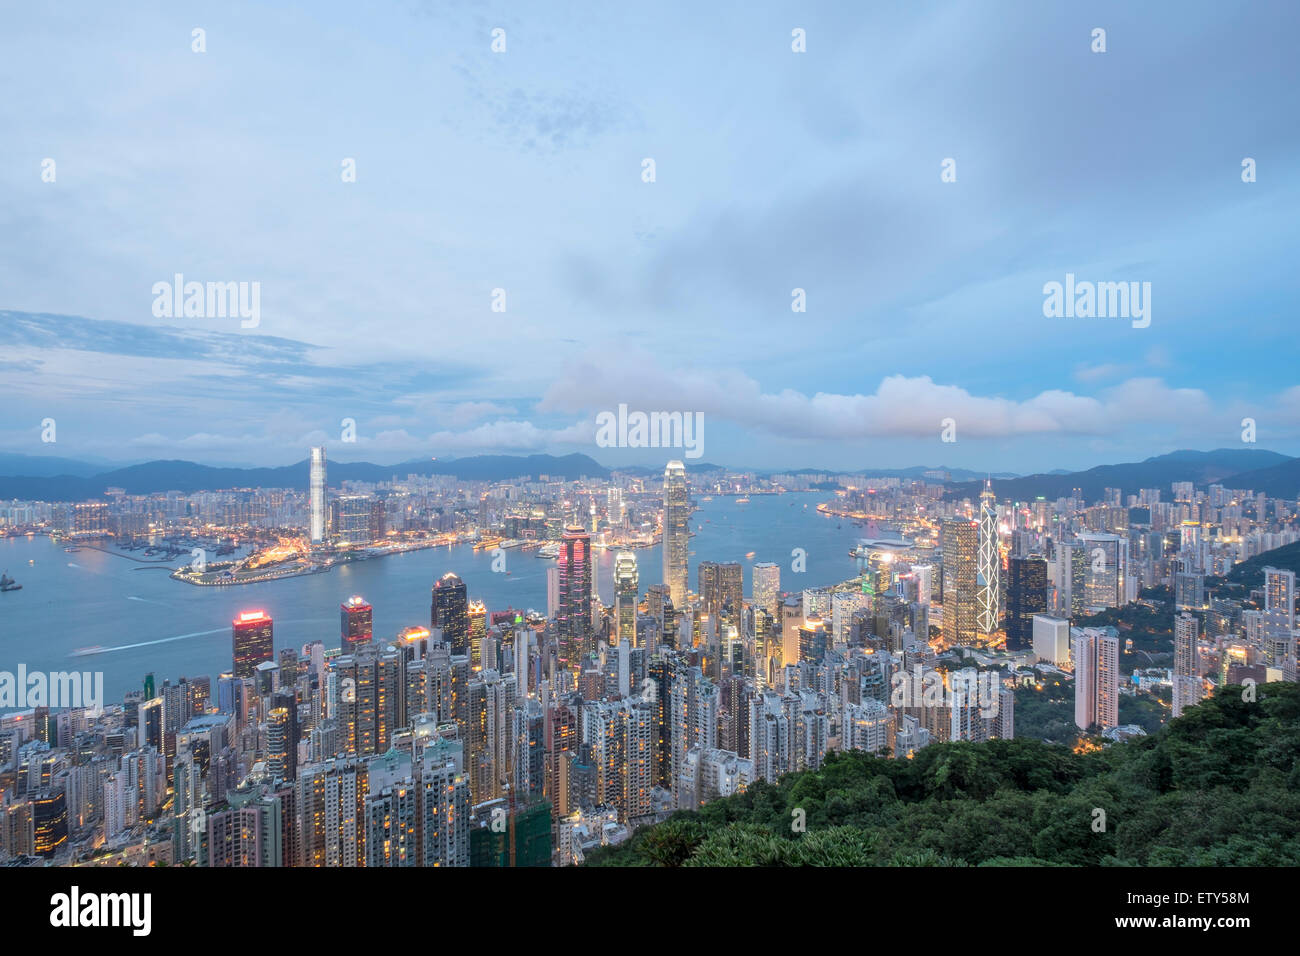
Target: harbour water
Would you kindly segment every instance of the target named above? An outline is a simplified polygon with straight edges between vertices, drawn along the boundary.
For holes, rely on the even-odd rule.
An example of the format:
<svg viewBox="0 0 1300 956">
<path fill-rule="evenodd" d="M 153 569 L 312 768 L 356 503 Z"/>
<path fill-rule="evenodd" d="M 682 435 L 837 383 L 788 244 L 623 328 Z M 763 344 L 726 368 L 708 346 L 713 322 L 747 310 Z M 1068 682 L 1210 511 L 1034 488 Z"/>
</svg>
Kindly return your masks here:
<svg viewBox="0 0 1300 956">
<path fill-rule="evenodd" d="M 491 551 L 474 552 L 470 545 L 430 549 L 342 565 L 329 572 L 255 584 L 221 588 L 195 587 L 169 578 L 168 568 L 181 565 L 185 558 L 163 567 L 146 565 L 87 547 L 72 553 L 45 537 L 0 539 L 0 566 L 24 588 L 0 595 L 0 670 L 15 673 L 20 662 L 30 671 L 103 671 L 106 700 L 120 700 L 126 691 L 140 687 L 145 673 L 154 672 L 158 684 L 182 676 L 217 675 L 231 667 L 231 620 L 242 611 L 261 609 L 273 616 L 275 650 L 321 639 L 328 648 L 340 645 L 339 604 L 351 594 L 360 594 L 372 605 L 376 637 L 392 637 L 404 627 L 429 623 L 430 588 L 436 579 L 450 570 L 464 578 L 471 599 L 484 601 L 490 613 L 508 608 L 546 610 L 546 570 L 555 563 L 525 550 L 506 551 L 506 573 L 493 572 Z M 754 495 L 747 504 L 725 496 L 701 503 L 691 519 L 690 586 L 695 586 L 698 561 L 740 561 L 745 568 L 745 594 L 751 593 L 751 566 L 769 560 L 781 566 L 781 587 L 788 591 L 837 583 L 856 572 L 849 551 L 864 532 L 849 520 L 821 515 L 815 509 L 826 494 Z M 662 580 L 660 546 L 636 550 L 641 591 Z M 613 602 L 613 549 L 597 550 L 596 583 L 603 602 Z M 805 572 L 792 572 L 793 549 L 806 551 Z"/>
</svg>

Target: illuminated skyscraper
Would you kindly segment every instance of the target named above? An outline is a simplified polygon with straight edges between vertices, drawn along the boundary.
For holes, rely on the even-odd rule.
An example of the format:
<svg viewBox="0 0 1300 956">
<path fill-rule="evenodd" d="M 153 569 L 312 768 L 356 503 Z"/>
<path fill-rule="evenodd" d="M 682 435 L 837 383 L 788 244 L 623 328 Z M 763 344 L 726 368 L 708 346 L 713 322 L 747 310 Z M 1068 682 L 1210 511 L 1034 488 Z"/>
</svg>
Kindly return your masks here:
<svg viewBox="0 0 1300 956">
<path fill-rule="evenodd" d="M 754 605 L 764 610 L 775 619 L 779 613 L 778 597 L 780 590 L 780 569 L 777 564 L 770 562 L 763 562 L 754 565 L 752 571 L 752 593 Z"/>
<path fill-rule="evenodd" d="M 469 651 L 469 627 L 467 589 L 463 581 L 455 573 L 449 572 L 436 582 L 432 590 L 431 613 L 431 628 L 441 628 L 443 640 L 452 645 L 452 655 L 467 655 Z"/>
<path fill-rule="evenodd" d="M 239 679 L 252 679 L 259 664 L 271 661 L 273 656 L 273 619 L 262 610 L 241 613 L 232 623 L 232 651 L 234 676 Z"/>
<path fill-rule="evenodd" d="M 634 646 L 636 642 L 636 628 L 639 591 L 639 576 L 635 554 L 630 551 L 621 551 L 616 554 L 614 573 L 617 642 Z"/>
<path fill-rule="evenodd" d="M 1000 629 L 1000 582 L 1001 560 L 998 542 L 997 509 L 996 500 L 991 488 L 991 481 L 987 480 L 980 498 L 976 592 L 977 612 L 976 627 L 981 640 L 987 640 Z"/>
<path fill-rule="evenodd" d="M 360 645 L 370 642 L 372 638 L 372 607 L 359 596 L 354 595 L 340 606 L 341 616 L 341 645 L 343 653 L 347 654 Z"/>
<path fill-rule="evenodd" d="M 582 655 L 593 652 L 591 615 L 592 571 L 589 535 L 582 527 L 571 527 L 566 529 L 562 537 L 557 566 L 559 571 L 559 604 L 557 624 L 561 662 L 572 666 Z"/>
<path fill-rule="evenodd" d="M 675 608 L 685 607 L 688 580 L 689 510 L 685 466 L 679 459 L 667 463 L 664 476 L 663 500 L 664 504 L 662 550 L 664 583 L 668 585 L 672 602 Z"/>
<path fill-rule="evenodd" d="M 480 600 L 468 603 L 467 611 L 469 626 L 469 650 L 471 669 L 477 671 L 483 667 L 483 646 L 487 638 L 487 608 Z"/>
<path fill-rule="evenodd" d="M 1199 623 L 1196 617 L 1185 612 L 1178 615 L 1174 622 L 1174 665 L 1172 679 L 1172 717 L 1179 717 L 1189 707 L 1199 702 L 1201 698 L 1201 684 L 1199 660 Z"/>
<path fill-rule="evenodd" d="M 327 481 L 326 472 L 326 455 L 324 446 L 311 447 L 310 456 L 309 490 L 310 502 L 310 543 L 315 544 L 323 543 L 325 536 L 327 511 L 326 496 Z"/>
<path fill-rule="evenodd" d="M 697 568 L 697 590 L 704 603 L 705 610 L 715 622 L 721 618 L 723 607 L 730 607 L 734 615 L 738 616 L 742 607 L 743 597 L 743 573 L 740 563 L 700 562 Z"/>
<path fill-rule="evenodd" d="M 965 519 L 953 519 L 944 522 L 942 527 L 943 549 L 943 565 L 942 569 L 943 637 L 947 645 L 974 645 L 977 640 L 977 580 L 978 522 Z"/>
</svg>

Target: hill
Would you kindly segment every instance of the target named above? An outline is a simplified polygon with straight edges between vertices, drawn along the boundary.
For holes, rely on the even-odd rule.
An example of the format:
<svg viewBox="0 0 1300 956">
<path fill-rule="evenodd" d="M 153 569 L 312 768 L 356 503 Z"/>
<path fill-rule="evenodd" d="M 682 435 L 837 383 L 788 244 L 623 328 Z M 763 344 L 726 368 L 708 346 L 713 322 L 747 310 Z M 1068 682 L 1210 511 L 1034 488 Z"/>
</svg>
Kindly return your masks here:
<svg viewBox="0 0 1300 956">
<path fill-rule="evenodd" d="M 1300 542 L 1297 542 L 1264 552 L 1233 567 L 1224 580 L 1229 583 L 1242 585 L 1248 590 L 1263 587 L 1263 569 L 1270 566 L 1285 570 L 1290 570 L 1300 575 Z"/>
<path fill-rule="evenodd" d="M 1300 457 L 1244 472 L 1232 476 L 1231 486 L 1235 488 L 1250 489 L 1257 493 L 1262 493 L 1270 497 L 1296 498 L 1300 496 Z"/>
<path fill-rule="evenodd" d="M 1207 452 L 1183 450 L 1153 457 L 1140 462 L 1099 466 L 1079 472 L 1040 474 L 996 482 L 994 488 L 998 497 L 1021 501 L 1042 497 L 1050 500 L 1070 496 L 1074 488 L 1080 488 L 1086 501 L 1095 501 L 1102 498 L 1105 488 L 1120 488 L 1123 494 L 1135 494 L 1142 488 L 1159 488 L 1167 494 L 1172 482 L 1191 481 L 1199 485 L 1222 482 L 1232 487 L 1241 487 L 1239 475 L 1282 466 L 1295 461 L 1277 453 L 1260 449 L 1219 449 Z M 982 489 L 982 481 L 952 484 L 944 497 L 957 499 L 977 497 Z"/>
<path fill-rule="evenodd" d="M 130 494 L 147 494 L 173 490 L 188 493 L 204 490 L 263 487 L 308 490 L 308 463 L 306 459 L 292 465 L 270 468 L 218 468 L 181 460 L 161 460 L 99 472 L 89 476 L 63 474 L 51 476 L 31 475 L 0 477 L 0 497 L 52 501 L 74 501 L 100 497 L 108 487 L 120 487 Z M 538 455 L 522 456 L 485 455 L 449 460 L 413 460 L 386 466 L 363 462 L 329 462 L 327 472 L 331 487 L 347 480 L 374 482 L 388 481 L 410 475 L 447 475 L 463 480 L 493 481 L 546 474 L 570 479 L 608 476 L 609 471 L 586 455 L 573 454 L 565 456 Z"/>
<path fill-rule="evenodd" d="M 1300 684 L 1269 684 L 1257 688 L 1257 701 L 1244 701 L 1241 687 L 1229 687 L 1169 723 L 1159 734 L 1084 753 L 1032 740 L 932 744 L 905 761 L 853 752 L 829 755 L 821 770 L 786 775 L 777 784 L 757 783 L 741 794 L 712 802 L 697 811 L 680 811 L 663 824 L 639 830 L 624 844 L 591 852 L 587 866 L 995 866 L 1091 866 L 1300 865 Z M 806 831 L 793 833 L 792 822 L 806 821 Z"/>
</svg>

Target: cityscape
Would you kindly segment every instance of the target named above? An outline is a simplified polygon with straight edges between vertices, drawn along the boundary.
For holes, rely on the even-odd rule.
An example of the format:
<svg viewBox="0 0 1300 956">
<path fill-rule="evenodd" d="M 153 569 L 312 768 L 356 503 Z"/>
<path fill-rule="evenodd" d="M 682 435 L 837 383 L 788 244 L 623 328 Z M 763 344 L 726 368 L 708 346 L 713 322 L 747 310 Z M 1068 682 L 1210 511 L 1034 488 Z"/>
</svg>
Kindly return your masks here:
<svg viewBox="0 0 1300 956">
<path fill-rule="evenodd" d="M 648 889 L 674 870 L 719 909 L 747 912 L 791 867 L 848 870 L 860 891 L 950 908 L 976 899 L 955 884 L 931 891 L 930 870 L 987 868 L 994 900 L 1022 919 L 1069 899 L 1080 934 L 1174 929 L 1231 937 L 1284 915 L 1277 869 L 1300 866 L 1300 407 L 1294 341 L 1300 7 L 1285 1 L 1031 4 L 969 1 L 617 5 L 236 0 L 213 6 L 70 2 L 0 12 L 0 871 L 13 926 L 178 939 L 198 928 L 264 939 L 321 921 L 374 944 L 411 897 L 408 868 L 440 869 L 416 890 L 496 903 L 511 878 L 534 890 L 542 868 L 576 888 L 612 869 Z M 194 905 L 238 888 L 239 913 L 210 915 Z M 376 911 L 321 905 L 364 890 Z"/>
</svg>

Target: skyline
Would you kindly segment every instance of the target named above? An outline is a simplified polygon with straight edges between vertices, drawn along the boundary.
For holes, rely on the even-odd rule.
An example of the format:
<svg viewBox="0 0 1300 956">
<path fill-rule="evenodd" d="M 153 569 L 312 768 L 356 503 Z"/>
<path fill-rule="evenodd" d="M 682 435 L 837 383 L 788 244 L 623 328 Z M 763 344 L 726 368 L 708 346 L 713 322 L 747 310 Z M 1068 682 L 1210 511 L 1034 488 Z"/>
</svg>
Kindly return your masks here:
<svg viewBox="0 0 1300 956">
<path fill-rule="evenodd" d="M 619 407 L 701 414 L 708 427 L 702 458 L 746 467 L 895 468 L 924 463 L 1025 474 L 1240 443 L 1243 417 L 1256 420 L 1258 446 L 1300 455 L 1300 394 L 1289 365 L 1287 302 L 1297 129 L 1284 119 L 1300 70 L 1285 45 L 1300 10 L 1264 3 L 1227 22 L 1217 6 L 1016 10 L 1016 20 L 987 31 L 988 6 L 944 2 L 920 9 L 864 11 L 845 3 L 810 11 L 665 8 L 631 14 L 448 6 L 436 23 L 419 8 L 358 11 L 335 3 L 318 22 L 244 4 L 195 16 L 155 6 L 109 11 L 86 5 L 11 15 L 0 183 L 4 185 L 0 312 L 1 452 L 126 459 L 185 458 L 241 465 L 282 464 L 281 448 L 329 444 L 345 418 L 357 422 L 356 459 L 583 452 L 609 465 L 661 463 L 661 456 L 596 446 L 596 416 Z M 154 286 L 179 274 L 192 281 L 260 284 L 260 319 L 156 317 Z M 1148 284 L 1146 328 L 1122 318 L 1047 318 L 1043 289 L 1069 279 Z M 39 443 L 44 418 L 59 422 L 57 445 Z M 807 31 L 807 53 L 791 54 L 793 26 Z M 1108 30 L 1105 54 L 1088 49 L 1096 26 Z M 805 289 L 807 312 L 791 313 L 792 290 Z M 1242 182 L 1243 157 L 1257 162 L 1257 180 Z M 956 442 L 940 441 L 945 418 L 956 420 Z M 491 52 L 496 27 L 506 30 L 507 51 Z M 643 158 L 655 159 L 656 181 L 642 182 Z M 203 54 L 190 49 L 194 28 L 206 30 Z M 493 313 L 494 289 L 506 290 L 506 312 Z M 941 180 L 945 160 L 955 159 L 956 182 Z M 339 174 L 354 159 L 356 182 Z"/>
</svg>

